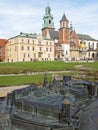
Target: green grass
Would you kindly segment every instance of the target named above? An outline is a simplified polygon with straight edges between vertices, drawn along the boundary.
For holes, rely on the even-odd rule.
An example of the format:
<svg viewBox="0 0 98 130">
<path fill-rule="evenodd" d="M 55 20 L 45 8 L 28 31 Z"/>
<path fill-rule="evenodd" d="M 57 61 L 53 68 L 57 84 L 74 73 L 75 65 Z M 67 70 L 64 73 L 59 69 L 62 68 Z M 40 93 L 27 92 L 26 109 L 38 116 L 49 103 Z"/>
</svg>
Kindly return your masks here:
<svg viewBox="0 0 98 130">
<path fill-rule="evenodd" d="M 71 61 L 71 63 L 67 63 L 59 61 L 60 62 L 55 61 L 53 62 L 27 62 L 11 63 L 0 63 L 0 74 L 14 74 L 30 72 L 36 72 L 55 71 L 66 70 L 70 70 L 70 74 L 69 72 L 67 73 L 63 73 L 60 75 L 68 75 L 66 74 L 70 75 L 75 76 L 79 75 L 80 71 L 80 70 L 75 67 L 75 66 L 80 65 L 84 66 L 85 68 L 86 69 L 82 70 L 84 73 L 88 74 L 89 77 L 96 74 L 96 77 L 98 77 L 98 62 L 87 62 L 89 63 L 84 62 L 80 63 L 76 62 L 72 63 Z M 44 79 L 44 75 L 42 74 L 40 75 L 25 75 L 17 76 L 19 75 L 15 76 L 0 76 L 0 86 L 13 86 L 18 85 L 31 84 L 33 83 L 38 84 L 42 84 Z M 51 78 L 51 74 L 48 75 L 48 80 L 52 79 Z"/>
<path fill-rule="evenodd" d="M 0 74 L 10 74 L 15 73 L 13 74 L 21 73 L 34 72 L 38 72 L 45 71 L 43 72 L 48 71 L 55 71 L 66 70 L 75 69 L 73 68 L 77 65 L 82 65 L 87 67 L 94 68 L 96 70 L 98 70 L 98 62 L 94 62 L 90 63 L 91 62 L 85 63 L 87 62 L 83 63 L 79 63 L 77 62 L 71 63 L 67 63 L 59 61 L 56 61 L 52 62 L 25 62 L 9 63 L 0 63 Z"/>
<path fill-rule="evenodd" d="M 86 67 L 94 69 L 98 71 L 98 62 L 93 62 L 89 63 L 90 62 L 84 64 L 85 67 L 86 65 Z"/>
<path fill-rule="evenodd" d="M 1 76 L 0 79 L 0 85 L 1 87 L 8 86 L 24 85 L 29 84 L 39 84 L 39 85 L 43 84 L 44 76 L 45 75 L 40 74 L 42 75 L 36 75 L 30 76 L 26 75 L 22 76 L 24 75 L 20 76 Z M 48 82 L 49 80 L 50 82 L 51 76 L 51 74 L 47 75 Z"/>
<path fill-rule="evenodd" d="M 17 73 L 15 74 L 20 73 L 32 72 L 30 71 L 34 72 L 38 72 L 45 71 L 43 72 L 47 71 L 51 71 L 55 70 L 53 71 L 59 70 L 57 71 L 62 70 L 64 70 L 69 69 L 75 66 L 77 63 L 73 63 L 73 64 L 71 63 L 67 64 L 69 63 L 59 62 L 20 62 L 18 63 L 0 63 L 0 74 L 8 74 L 15 73 L 13 74 Z"/>
</svg>

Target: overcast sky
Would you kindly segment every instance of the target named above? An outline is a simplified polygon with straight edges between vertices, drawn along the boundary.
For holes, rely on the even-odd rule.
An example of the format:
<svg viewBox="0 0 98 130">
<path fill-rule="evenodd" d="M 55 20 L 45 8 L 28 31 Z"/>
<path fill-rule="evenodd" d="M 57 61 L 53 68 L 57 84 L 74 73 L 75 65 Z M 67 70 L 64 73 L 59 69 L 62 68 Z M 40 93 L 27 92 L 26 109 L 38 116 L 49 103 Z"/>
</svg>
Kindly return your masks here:
<svg viewBox="0 0 98 130">
<path fill-rule="evenodd" d="M 52 14 L 54 18 L 54 22 L 55 28 L 57 31 L 59 28 L 59 22 L 62 17 L 63 14 L 65 13 L 66 16 L 69 21 L 72 21 L 73 27 L 76 31 L 78 33 L 91 35 L 94 38 L 98 39 L 98 0 L 0 0 L 0 38 L 6 38 L 6 39 L 17 35 L 21 32 L 30 33 L 41 33 L 41 30 L 43 21 L 43 17 L 45 13 L 45 9 L 47 5 L 48 1 L 51 8 L 51 14 Z"/>
</svg>

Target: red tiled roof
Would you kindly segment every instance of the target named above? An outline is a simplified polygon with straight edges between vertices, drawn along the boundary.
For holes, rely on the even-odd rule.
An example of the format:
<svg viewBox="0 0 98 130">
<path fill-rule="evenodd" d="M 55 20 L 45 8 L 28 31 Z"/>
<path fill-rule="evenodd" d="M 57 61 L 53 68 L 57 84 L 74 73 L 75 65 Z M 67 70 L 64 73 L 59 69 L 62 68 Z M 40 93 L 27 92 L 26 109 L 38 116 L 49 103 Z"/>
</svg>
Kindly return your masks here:
<svg viewBox="0 0 98 130">
<path fill-rule="evenodd" d="M 5 45 L 7 41 L 6 39 L 0 39 L 0 46 L 5 46 Z"/>
</svg>

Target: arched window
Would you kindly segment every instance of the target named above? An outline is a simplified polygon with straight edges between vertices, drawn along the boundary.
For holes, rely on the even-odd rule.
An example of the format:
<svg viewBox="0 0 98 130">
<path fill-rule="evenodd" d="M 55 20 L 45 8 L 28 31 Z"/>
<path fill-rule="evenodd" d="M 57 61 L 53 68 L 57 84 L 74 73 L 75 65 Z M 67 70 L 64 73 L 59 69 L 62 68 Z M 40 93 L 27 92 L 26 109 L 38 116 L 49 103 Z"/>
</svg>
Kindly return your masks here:
<svg viewBox="0 0 98 130">
<path fill-rule="evenodd" d="M 51 24 L 51 20 L 49 20 L 49 24 Z"/>
</svg>

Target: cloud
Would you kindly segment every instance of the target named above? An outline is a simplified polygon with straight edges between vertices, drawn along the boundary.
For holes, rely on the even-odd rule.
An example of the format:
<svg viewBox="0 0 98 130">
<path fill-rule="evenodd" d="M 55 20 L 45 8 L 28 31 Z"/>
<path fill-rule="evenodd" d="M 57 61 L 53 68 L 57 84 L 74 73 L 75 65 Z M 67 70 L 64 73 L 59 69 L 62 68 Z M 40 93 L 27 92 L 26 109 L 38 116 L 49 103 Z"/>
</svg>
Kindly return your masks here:
<svg viewBox="0 0 98 130">
<path fill-rule="evenodd" d="M 40 8 L 35 7 L 31 7 L 31 5 L 22 5 L 20 6 L 19 4 L 18 8 L 15 8 L 15 4 L 14 6 L 15 3 L 9 6 L 7 4 L 1 3 L 4 6 L 0 6 L 1 7 L 0 10 L 0 29 L 2 29 L 2 31 L 0 31 L 0 36 L 3 37 L 4 37 L 5 34 L 5 37 L 9 38 L 9 36 L 13 35 L 11 36 L 15 35 L 15 31 L 16 33 L 16 34 L 21 32 L 22 31 L 33 32 L 33 29 L 35 33 L 35 30 L 38 31 L 38 27 L 41 28 L 39 25 L 40 25 L 39 20 L 41 15 L 39 14 L 42 14 L 42 9 Z M 5 9 L 4 7 L 5 4 Z M 5 33 L 4 31 L 5 29 Z"/>
</svg>

